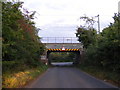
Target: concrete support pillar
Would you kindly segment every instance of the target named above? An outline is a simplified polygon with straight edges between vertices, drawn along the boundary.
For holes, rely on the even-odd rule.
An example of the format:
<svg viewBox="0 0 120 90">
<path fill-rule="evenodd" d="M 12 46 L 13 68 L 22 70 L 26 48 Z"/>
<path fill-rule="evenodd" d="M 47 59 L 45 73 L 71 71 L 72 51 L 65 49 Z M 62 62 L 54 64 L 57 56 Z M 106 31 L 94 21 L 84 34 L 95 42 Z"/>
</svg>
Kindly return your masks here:
<svg viewBox="0 0 120 90">
<path fill-rule="evenodd" d="M 85 53 L 83 50 L 81 51 L 80 52 L 80 64 L 83 63 L 84 63 Z"/>
<path fill-rule="evenodd" d="M 80 63 L 80 52 L 74 52 L 76 53 L 76 57 L 73 63 L 74 65 L 75 63 L 75 65 Z"/>
<path fill-rule="evenodd" d="M 79 64 L 80 60 L 80 52 L 76 52 L 76 59 L 75 63 L 78 64 Z"/>
<path fill-rule="evenodd" d="M 51 65 L 50 54 L 52 52 L 47 51 L 47 54 L 48 64 Z"/>
</svg>

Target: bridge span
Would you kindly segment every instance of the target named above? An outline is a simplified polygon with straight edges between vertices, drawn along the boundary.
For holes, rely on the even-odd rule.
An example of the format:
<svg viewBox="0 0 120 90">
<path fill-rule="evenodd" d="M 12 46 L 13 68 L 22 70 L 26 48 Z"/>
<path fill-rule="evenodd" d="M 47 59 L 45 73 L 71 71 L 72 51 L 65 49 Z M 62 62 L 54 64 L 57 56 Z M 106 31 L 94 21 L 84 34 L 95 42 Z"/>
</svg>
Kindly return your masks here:
<svg viewBox="0 0 120 90">
<path fill-rule="evenodd" d="M 54 37 L 50 38 L 52 37 L 48 38 L 47 36 L 47 40 L 50 42 L 46 42 L 47 41 L 43 40 L 44 42 L 41 42 L 45 45 L 46 49 L 45 55 L 46 55 L 48 60 L 48 64 L 51 64 L 50 56 L 49 58 L 51 52 L 73 52 L 77 55 L 74 57 L 76 57 L 74 61 L 73 60 L 73 64 L 78 64 L 80 62 L 80 58 L 83 51 L 83 47 L 82 43 L 77 42 L 77 39 L 73 38 L 75 39 L 67 37 L 65 39 L 65 37 L 60 40 L 60 36 L 58 39 L 57 37 L 53 38 Z M 69 42 L 67 41 L 65 40 L 69 40 Z M 58 40 L 60 41 L 57 41 Z"/>
</svg>

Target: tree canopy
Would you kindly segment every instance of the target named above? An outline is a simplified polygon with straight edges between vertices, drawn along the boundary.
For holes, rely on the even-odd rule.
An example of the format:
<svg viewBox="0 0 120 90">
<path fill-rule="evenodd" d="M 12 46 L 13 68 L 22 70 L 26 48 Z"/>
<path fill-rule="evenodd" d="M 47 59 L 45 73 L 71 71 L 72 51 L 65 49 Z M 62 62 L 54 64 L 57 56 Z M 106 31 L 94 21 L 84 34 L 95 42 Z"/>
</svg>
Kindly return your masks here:
<svg viewBox="0 0 120 90">
<path fill-rule="evenodd" d="M 24 2 L 2 2 L 2 42 L 3 42 L 2 46 L 3 48 L 2 53 L 3 61 L 13 61 L 21 63 L 25 63 L 23 64 L 31 66 L 36 66 L 38 63 L 38 59 L 43 52 L 44 51 L 44 47 L 42 43 L 40 41 L 40 37 L 38 37 L 38 30 L 35 26 L 35 24 L 32 19 L 34 19 L 34 17 L 35 11 L 31 13 L 26 10 L 27 11 L 23 12 L 21 11 L 23 3 Z"/>
<path fill-rule="evenodd" d="M 77 30 L 76 36 L 77 36 L 79 41 L 82 42 L 85 48 L 86 57 L 84 58 L 86 58 L 84 62 L 89 65 L 92 65 L 97 66 L 103 68 L 107 70 L 115 71 L 116 72 L 120 72 L 120 55 L 119 57 L 120 53 L 120 18 L 119 14 L 115 14 L 113 18 L 114 19 L 114 23 L 110 23 L 110 25 L 106 28 L 103 29 L 101 33 L 97 34 L 95 30 L 94 29 L 90 30 L 92 29 L 86 29 L 82 27 L 79 27 Z"/>
</svg>

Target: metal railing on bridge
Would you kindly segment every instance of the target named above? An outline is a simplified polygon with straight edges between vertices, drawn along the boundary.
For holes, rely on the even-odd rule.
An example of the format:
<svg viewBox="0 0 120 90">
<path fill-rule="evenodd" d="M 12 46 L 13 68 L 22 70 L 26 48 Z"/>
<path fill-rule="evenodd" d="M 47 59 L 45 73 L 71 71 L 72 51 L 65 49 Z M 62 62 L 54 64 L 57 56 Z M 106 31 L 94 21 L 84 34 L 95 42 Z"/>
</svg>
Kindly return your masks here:
<svg viewBox="0 0 120 90">
<path fill-rule="evenodd" d="M 40 39 L 42 43 L 81 43 L 79 42 L 77 37 L 43 37 Z"/>
</svg>

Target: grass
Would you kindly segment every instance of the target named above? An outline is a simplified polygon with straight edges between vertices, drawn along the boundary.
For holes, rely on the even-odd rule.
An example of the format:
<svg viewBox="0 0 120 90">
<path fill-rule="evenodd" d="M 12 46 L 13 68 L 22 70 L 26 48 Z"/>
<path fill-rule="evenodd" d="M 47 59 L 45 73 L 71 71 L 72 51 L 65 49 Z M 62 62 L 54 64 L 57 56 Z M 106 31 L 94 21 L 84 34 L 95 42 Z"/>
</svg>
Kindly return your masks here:
<svg viewBox="0 0 120 90">
<path fill-rule="evenodd" d="M 25 71 L 20 71 L 16 73 L 17 72 L 13 73 L 8 72 L 10 73 L 4 73 L 2 79 L 3 77 L 2 81 L 3 79 L 2 84 L 2 88 L 19 88 L 24 86 L 29 82 L 32 80 L 33 80 L 47 69 L 47 66 L 43 65 L 44 66 L 39 67 L 41 66 L 35 68 L 29 69 L 23 70 Z"/>
<path fill-rule="evenodd" d="M 101 79 L 114 85 L 118 87 L 120 87 L 120 78 L 118 73 L 113 72 L 104 70 L 100 68 L 93 66 L 80 65 L 76 66 L 83 71 L 97 78 Z"/>
</svg>

